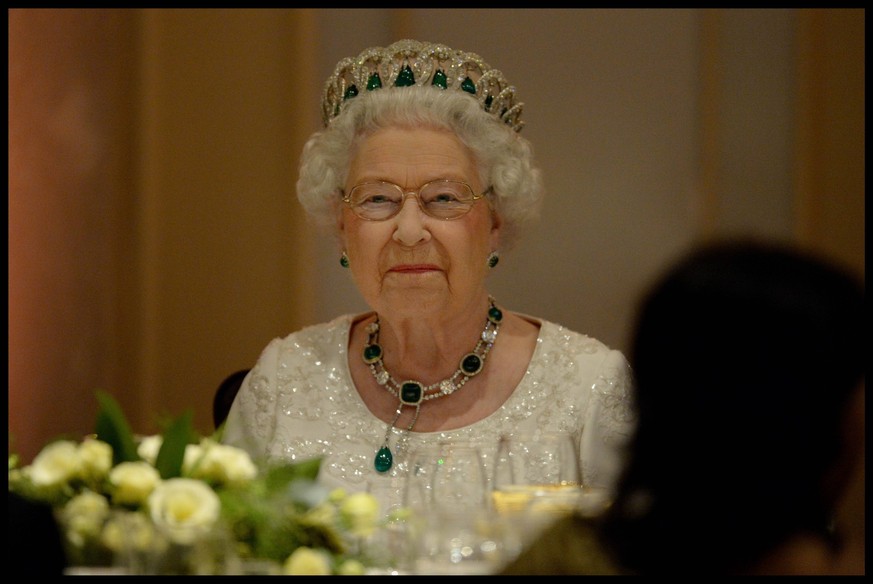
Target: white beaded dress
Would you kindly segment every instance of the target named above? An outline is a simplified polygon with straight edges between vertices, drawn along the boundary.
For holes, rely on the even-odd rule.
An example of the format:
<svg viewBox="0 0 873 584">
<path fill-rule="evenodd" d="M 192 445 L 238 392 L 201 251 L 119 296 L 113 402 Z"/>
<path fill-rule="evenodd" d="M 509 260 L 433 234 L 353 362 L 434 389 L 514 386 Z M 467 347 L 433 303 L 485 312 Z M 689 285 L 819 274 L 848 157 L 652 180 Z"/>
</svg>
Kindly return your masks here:
<svg viewBox="0 0 873 584">
<path fill-rule="evenodd" d="M 482 420 L 454 430 L 431 432 L 408 432 L 403 428 L 393 428 L 388 442 L 395 458 L 391 472 L 377 473 L 373 460 L 384 441 L 388 424 L 372 415 L 353 385 L 348 365 L 349 334 L 354 315 L 346 314 L 324 323 L 307 327 L 268 344 L 243 383 L 228 416 L 222 442 L 243 448 L 258 462 L 296 461 L 322 457 L 319 481 L 328 487 L 342 487 L 350 491 L 366 491 L 369 482 L 403 470 L 406 457 L 417 447 L 427 443 L 448 440 L 475 442 L 481 448 L 488 475 L 500 435 L 548 430 L 572 432 L 578 438 L 584 484 L 613 489 L 623 463 L 622 448 L 633 428 L 631 397 L 632 377 L 624 355 L 591 338 L 545 320 L 524 316 L 541 324 L 535 350 L 523 379 L 502 406 Z"/>
</svg>

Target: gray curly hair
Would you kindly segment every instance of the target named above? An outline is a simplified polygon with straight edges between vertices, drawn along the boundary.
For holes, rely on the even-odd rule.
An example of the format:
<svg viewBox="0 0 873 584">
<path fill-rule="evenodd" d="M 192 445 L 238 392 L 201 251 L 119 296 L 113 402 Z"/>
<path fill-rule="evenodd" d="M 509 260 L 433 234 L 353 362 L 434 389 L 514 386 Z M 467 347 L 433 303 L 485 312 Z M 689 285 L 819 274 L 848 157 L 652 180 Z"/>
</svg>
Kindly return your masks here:
<svg viewBox="0 0 873 584">
<path fill-rule="evenodd" d="M 336 217 L 340 210 L 340 191 L 344 186 L 353 152 L 362 139 L 380 129 L 390 127 L 430 127 L 450 130 L 473 152 L 479 171 L 479 178 L 483 185 L 491 185 L 493 192 L 488 195 L 493 208 L 502 220 L 501 249 L 508 250 L 515 245 L 525 225 L 538 217 L 544 190 L 540 170 L 535 165 L 530 142 L 483 110 L 475 99 L 462 92 L 430 87 L 411 86 L 369 91 L 349 101 L 340 115 L 332 120 L 328 127 L 313 134 L 305 145 L 301 156 L 297 188 L 298 200 L 317 225 L 328 230 L 336 227 Z"/>
</svg>

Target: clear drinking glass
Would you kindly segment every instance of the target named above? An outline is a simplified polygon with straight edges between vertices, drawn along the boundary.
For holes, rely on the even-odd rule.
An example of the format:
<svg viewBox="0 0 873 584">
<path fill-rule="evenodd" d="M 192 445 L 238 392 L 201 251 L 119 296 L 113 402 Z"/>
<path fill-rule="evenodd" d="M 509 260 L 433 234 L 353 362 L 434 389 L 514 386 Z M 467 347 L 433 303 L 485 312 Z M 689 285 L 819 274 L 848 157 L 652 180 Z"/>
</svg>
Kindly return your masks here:
<svg viewBox="0 0 873 584">
<path fill-rule="evenodd" d="M 504 533 L 492 513 L 486 475 L 481 455 L 477 447 L 468 443 L 441 443 L 423 447 L 411 455 L 407 478 L 406 503 L 412 512 L 416 543 L 415 574 L 492 574 L 500 565 L 504 557 Z"/>
<path fill-rule="evenodd" d="M 376 477 L 368 483 L 368 492 L 375 498 L 379 505 L 379 515 L 376 528 L 373 533 L 362 542 L 364 552 L 371 566 L 368 573 L 385 575 L 406 574 L 410 572 L 414 551 L 409 512 L 405 505 L 406 483 L 407 477 L 403 474 Z"/>
<path fill-rule="evenodd" d="M 114 524 L 112 528 L 115 551 L 114 565 L 128 575 L 227 575 L 240 573 L 241 562 L 235 551 L 235 544 L 229 528 L 220 521 L 210 529 L 188 540 L 180 541 L 151 523 L 144 513 L 119 511 L 113 514 L 112 520 Z"/>
<path fill-rule="evenodd" d="M 449 513 L 463 513 L 481 510 L 489 504 L 488 496 L 487 479 L 479 448 L 462 442 L 461 444 L 443 444 L 439 446 L 439 452 L 433 468 L 430 493 L 432 506 L 440 512 Z"/>
<path fill-rule="evenodd" d="M 530 526 L 539 527 L 563 515 L 578 510 L 582 495 L 581 473 L 577 445 L 573 435 L 568 433 L 544 432 L 537 434 L 521 434 L 501 437 L 494 462 L 491 494 L 494 507 L 501 515 L 514 517 L 516 521 L 525 521 Z"/>
</svg>

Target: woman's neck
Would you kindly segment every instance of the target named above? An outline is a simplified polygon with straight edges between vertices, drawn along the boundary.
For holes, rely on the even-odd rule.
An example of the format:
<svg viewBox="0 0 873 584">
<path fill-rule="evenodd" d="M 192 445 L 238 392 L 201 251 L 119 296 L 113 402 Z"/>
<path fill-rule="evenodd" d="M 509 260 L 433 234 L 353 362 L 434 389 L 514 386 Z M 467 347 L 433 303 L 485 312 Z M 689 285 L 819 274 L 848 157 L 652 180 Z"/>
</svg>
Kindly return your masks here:
<svg viewBox="0 0 873 584">
<path fill-rule="evenodd" d="M 462 357 L 473 350 L 480 338 L 486 323 L 489 305 L 486 304 L 474 311 L 442 317 L 426 318 L 392 318 L 393 315 L 378 315 L 379 323 L 379 343 L 382 348 L 385 367 L 397 376 L 404 377 L 414 376 L 418 378 L 433 376 L 432 383 L 438 377 L 446 377 L 456 369 Z"/>
</svg>

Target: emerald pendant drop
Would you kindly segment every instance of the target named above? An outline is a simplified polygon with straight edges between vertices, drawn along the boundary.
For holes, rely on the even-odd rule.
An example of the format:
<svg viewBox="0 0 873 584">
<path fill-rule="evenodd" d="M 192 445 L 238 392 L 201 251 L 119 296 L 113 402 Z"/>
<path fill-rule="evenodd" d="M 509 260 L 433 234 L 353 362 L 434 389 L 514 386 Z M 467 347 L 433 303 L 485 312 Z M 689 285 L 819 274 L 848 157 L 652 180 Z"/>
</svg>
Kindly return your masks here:
<svg viewBox="0 0 873 584">
<path fill-rule="evenodd" d="M 387 445 L 381 448 L 377 453 L 374 460 L 374 466 L 377 471 L 381 473 L 388 471 L 393 466 L 393 456 Z"/>
</svg>

